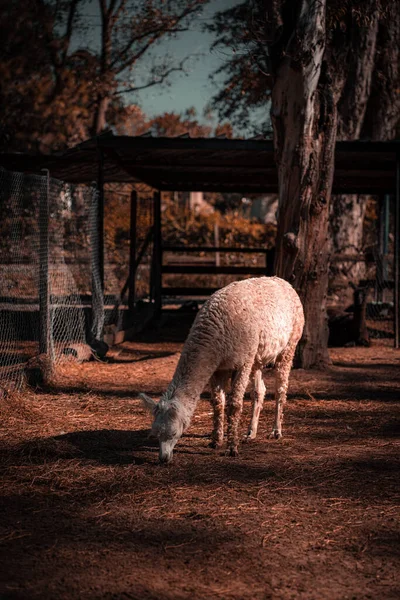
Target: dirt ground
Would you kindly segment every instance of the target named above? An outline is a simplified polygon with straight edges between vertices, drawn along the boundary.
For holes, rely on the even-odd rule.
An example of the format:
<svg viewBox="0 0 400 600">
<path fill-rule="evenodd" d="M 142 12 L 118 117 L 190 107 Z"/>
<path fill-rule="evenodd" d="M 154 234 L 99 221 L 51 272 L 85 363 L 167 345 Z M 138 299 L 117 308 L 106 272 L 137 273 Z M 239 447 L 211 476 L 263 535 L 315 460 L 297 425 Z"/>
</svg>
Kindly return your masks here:
<svg viewBox="0 0 400 600">
<path fill-rule="evenodd" d="M 141 390 L 156 397 L 165 389 L 172 376 L 186 332 L 183 316 L 178 330 L 164 328 L 113 349 L 105 363 L 95 361 L 63 368 L 57 388 L 1 398 L 1 402 L 0 599 L 105 599 L 165 599 L 388 600 L 400 598 L 399 424 L 400 352 L 375 340 L 371 348 L 332 349 L 333 368 L 323 372 L 293 370 L 282 441 L 266 439 L 272 425 L 272 371 L 266 370 L 267 397 L 256 441 L 242 445 L 239 458 L 231 458 L 208 447 L 212 416 L 206 392 L 200 402 L 190 429 L 177 446 L 172 465 L 159 467 L 156 444 L 148 438 L 150 420 L 137 399 Z M 242 426 L 245 433 L 251 405 L 247 398 Z"/>
</svg>

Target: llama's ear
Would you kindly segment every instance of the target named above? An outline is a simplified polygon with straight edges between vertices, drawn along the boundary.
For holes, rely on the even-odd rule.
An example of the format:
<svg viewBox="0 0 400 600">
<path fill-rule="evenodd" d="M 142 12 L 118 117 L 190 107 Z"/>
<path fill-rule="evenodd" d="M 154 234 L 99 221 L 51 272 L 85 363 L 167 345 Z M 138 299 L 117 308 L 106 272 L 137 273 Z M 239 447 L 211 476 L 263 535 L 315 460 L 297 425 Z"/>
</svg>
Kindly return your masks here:
<svg viewBox="0 0 400 600">
<path fill-rule="evenodd" d="M 150 397 L 144 393 L 140 393 L 139 396 L 140 397 L 145 408 L 150 412 L 154 414 L 155 411 L 157 406 L 157 402 L 155 401 Z"/>
</svg>

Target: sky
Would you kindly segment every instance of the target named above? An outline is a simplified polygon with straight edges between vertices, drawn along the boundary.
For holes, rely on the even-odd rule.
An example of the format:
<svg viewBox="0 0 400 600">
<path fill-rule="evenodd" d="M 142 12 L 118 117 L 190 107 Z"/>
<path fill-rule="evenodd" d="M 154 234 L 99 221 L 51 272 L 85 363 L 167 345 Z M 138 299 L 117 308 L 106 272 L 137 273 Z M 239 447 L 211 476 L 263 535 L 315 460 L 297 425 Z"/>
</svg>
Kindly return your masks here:
<svg viewBox="0 0 400 600">
<path fill-rule="evenodd" d="M 179 59 L 191 54 L 199 56 L 189 60 L 187 72 L 183 74 L 174 73 L 171 78 L 169 86 L 155 88 L 143 91 L 138 94 L 142 108 L 150 117 L 165 111 L 173 111 L 180 112 L 190 107 L 194 106 L 200 116 L 216 90 L 209 79 L 210 75 L 226 61 L 229 50 L 224 51 L 220 50 L 211 51 L 211 46 L 214 40 L 214 35 L 201 30 L 205 23 L 211 22 L 214 14 L 238 4 L 242 0 L 213 0 L 209 5 L 205 7 L 201 16 L 194 21 L 189 32 L 179 34 L 177 38 L 163 41 L 154 51 L 164 53 L 169 53 Z M 141 65 L 142 69 L 146 68 L 145 60 Z"/>
<path fill-rule="evenodd" d="M 145 114 L 151 118 L 164 112 L 182 112 L 191 107 L 195 108 L 200 118 L 213 94 L 217 91 L 208 77 L 226 61 L 229 55 L 229 50 L 216 50 L 211 52 L 210 48 L 214 39 L 213 35 L 201 30 L 205 23 L 211 22 L 214 14 L 240 3 L 243 0 L 212 0 L 204 9 L 200 16 L 194 19 L 189 32 L 178 33 L 176 39 L 166 39 L 157 45 L 152 52 L 141 60 L 137 75 L 145 77 L 146 71 L 155 55 L 162 55 L 169 54 L 179 60 L 189 55 L 199 55 L 188 61 L 185 73 L 173 73 L 169 80 L 169 85 L 161 85 L 131 94 L 126 94 L 125 98 L 129 102 L 139 104 Z M 86 41 L 91 45 L 98 43 L 98 34 L 100 30 L 100 16 L 98 8 L 98 0 L 87 0 L 84 14 L 90 27 Z"/>
</svg>

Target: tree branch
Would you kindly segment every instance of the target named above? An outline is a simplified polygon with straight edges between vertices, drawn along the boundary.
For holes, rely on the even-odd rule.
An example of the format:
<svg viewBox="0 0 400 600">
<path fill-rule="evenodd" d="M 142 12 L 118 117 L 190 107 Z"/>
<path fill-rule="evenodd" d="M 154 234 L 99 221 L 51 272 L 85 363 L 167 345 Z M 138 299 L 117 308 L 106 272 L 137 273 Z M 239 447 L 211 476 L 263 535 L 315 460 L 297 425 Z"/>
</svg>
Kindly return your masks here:
<svg viewBox="0 0 400 600">
<path fill-rule="evenodd" d="M 117 0 L 111 0 L 110 3 L 110 5 L 108 9 L 108 15 L 111 17 L 116 4 Z"/>
<path fill-rule="evenodd" d="M 110 19 L 112 23 L 112 25 L 113 27 L 118 20 L 121 13 L 125 7 L 127 3 L 127 0 L 121 0 L 121 2 L 119 6 L 116 10 L 114 14 L 111 14 L 110 12 Z"/>
<path fill-rule="evenodd" d="M 171 27 L 168 27 L 168 21 L 166 21 L 156 28 L 147 30 L 140 34 L 132 37 L 121 51 L 117 55 L 110 65 L 113 69 L 117 66 L 118 62 L 126 56 L 132 48 L 135 43 L 139 42 L 149 36 L 153 36 L 152 41 L 147 43 L 144 48 L 144 50 L 140 50 L 139 52 L 129 59 L 124 61 L 117 71 L 119 73 L 130 66 L 153 44 L 163 35 L 167 33 L 173 33 L 187 31 L 189 28 L 184 28 L 176 27 L 180 22 L 195 11 L 199 5 L 199 1 L 193 1 L 191 5 L 184 9 L 180 15 L 170 18 Z"/>
<path fill-rule="evenodd" d="M 80 0 L 72 0 L 69 9 L 67 20 L 66 32 L 64 37 L 63 52 L 61 63 L 62 66 L 65 66 L 68 52 L 70 44 L 73 28 L 74 19 L 76 12 L 77 5 L 78 5 Z"/>
<path fill-rule="evenodd" d="M 106 1 L 106 0 L 98 0 L 102 18 L 103 22 L 108 12 Z"/>
<path fill-rule="evenodd" d="M 130 92 L 134 92 L 142 90 L 160 84 L 167 79 L 171 73 L 176 72 L 182 72 L 183 70 L 184 63 L 187 59 L 181 61 L 179 66 L 168 69 L 161 75 L 145 84 L 140 86 L 135 86 L 130 88 L 117 91 L 114 95 L 119 95 L 124 94 Z"/>
<path fill-rule="evenodd" d="M 126 61 L 114 70 L 118 74 L 131 66 L 136 63 L 155 42 L 165 33 L 161 28 L 158 33 L 148 40 L 137 53 L 132 55 L 129 60 Z M 187 31 L 187 29 L 175 29 L 169 31 L 173 32 L 182 31 Z M 115 68 L 116 61 L 114 61 L 110 64 L 111 68 Z"/>
</svg>

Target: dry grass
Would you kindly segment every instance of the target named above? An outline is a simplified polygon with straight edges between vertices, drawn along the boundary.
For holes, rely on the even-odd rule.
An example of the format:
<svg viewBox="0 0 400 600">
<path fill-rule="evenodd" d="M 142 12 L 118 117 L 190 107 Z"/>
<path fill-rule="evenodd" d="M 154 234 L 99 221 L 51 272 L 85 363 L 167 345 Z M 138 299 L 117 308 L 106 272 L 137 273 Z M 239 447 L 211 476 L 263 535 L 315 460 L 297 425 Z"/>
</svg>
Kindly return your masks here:
<svg viewBox="0 0 400 600">
<path fill-rule="evenodd" d="M 163 469 L 157 465 L 157 446 L 148 438 L 149 420 L 137 397 L 139 390 L 158 396 L 169 381 L 179 356 L 180 343 L 173 336 L 157 344 L 149 340 L 127 343 L 111 352 L 107 363 L 64 364 L 58 375 L 57 386 L 37 393 L 5 394 L 0 403 L 3 522 L 0 527 L 5 597 L 30 598 L 136 598 L 305 599 L 393 599 L 398 597 L 397 575 L 399 566 L 398 445 L 399 421 L 399 354 L 390 347 L 335 349 L 332 353 L 334 364 L 328 372 L 293 371 L 283 439 L 278 442 L 266 440 L 272 421 L 272 403 L 267 400 L 256 442 L 242 445 L 240 459 L 232 459 L 208 447 L 212 413 L 206 397 L 200 402 L 188 434 L 178 443 L 174 464 Z M 245 402 L 243 433 L 249 416 L 251 403 Z M 267 390 L 272 390 L 272 373 L 266 372 Z"/>
</svg>

